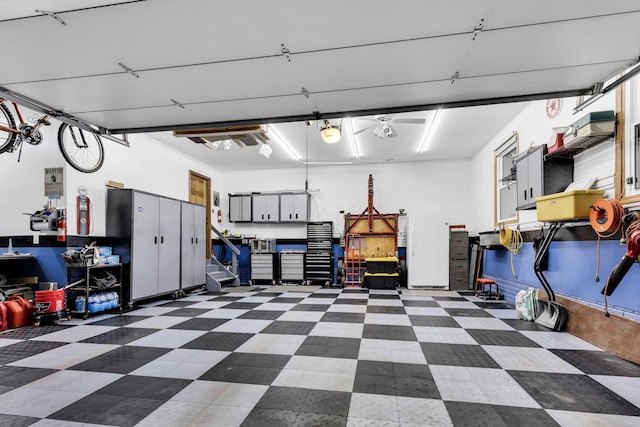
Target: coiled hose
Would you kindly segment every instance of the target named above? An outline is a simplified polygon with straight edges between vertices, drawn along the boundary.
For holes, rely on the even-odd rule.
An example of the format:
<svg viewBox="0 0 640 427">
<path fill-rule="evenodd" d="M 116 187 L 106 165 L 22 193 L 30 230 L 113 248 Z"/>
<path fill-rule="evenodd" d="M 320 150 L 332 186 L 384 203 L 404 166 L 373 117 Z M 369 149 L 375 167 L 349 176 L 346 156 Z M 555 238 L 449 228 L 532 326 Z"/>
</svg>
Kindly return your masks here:
<svg viewBox="0 0 640 427">
<path fill-rule="evenodd" d="M 515 229 L 515 230 L 508 227 L 504 227 L 500 229 L 499 238 L 500 236 L 500 243 L 511 252 L 511 257 L 510 262 L 513 276 L 517 277 L 514 266 L 513 259 L 514 255 L 518 253 L 523 243 L 523 239 L 522 235 L 519 230 Z"/>
</svg>

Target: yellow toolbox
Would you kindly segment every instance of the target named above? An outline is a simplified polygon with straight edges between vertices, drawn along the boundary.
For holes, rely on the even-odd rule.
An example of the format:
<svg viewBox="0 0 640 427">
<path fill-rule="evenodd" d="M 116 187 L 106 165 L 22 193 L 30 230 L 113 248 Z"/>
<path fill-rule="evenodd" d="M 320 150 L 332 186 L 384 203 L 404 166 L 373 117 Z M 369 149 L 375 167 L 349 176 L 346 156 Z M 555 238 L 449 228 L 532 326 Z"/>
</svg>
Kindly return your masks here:
<svg viewBox="0 0 640 427">
<path fill-rule="evenodd" d="M 589 217 L 590 208 L 594 202 L 602 198 L 604 194 L 604 190 L 574 190 L 536 198 L 537 220 L 541 222 L 550 222 L 569 221 L 575 219 L 584 219 Z"/>
</svg>

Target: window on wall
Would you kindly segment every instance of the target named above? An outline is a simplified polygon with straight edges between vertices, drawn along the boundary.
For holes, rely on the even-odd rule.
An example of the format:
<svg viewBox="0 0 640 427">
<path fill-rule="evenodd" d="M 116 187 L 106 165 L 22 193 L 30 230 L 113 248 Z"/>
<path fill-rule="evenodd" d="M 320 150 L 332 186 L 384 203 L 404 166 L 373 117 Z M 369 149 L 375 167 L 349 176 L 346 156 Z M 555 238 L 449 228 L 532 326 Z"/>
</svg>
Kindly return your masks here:
<svg viewBox="0 0 640 427">
<path fill-rule="evenodd" d="M 640 107 L 638 103 L 640 99 L 640 77 L 636 76 L 625 83 L 623 87 L 618 88 L 616 105 L 618 121 L 616 132 L 616 143 L 619 148 L 615 151 L 617 155 L 616 180 L 617 185 L 616 196 L 621 199 L 623 203 L 640 202 Z"/>
<path fill-rule="evenodd" d="M 518 216 L 516 208 L 517 204 L 517 194 L 515 168 L 515 160 L 517 156 L 518 144 L 518 135 L 515 131 L 494 153 L 494 174 L 495 178 L 494 195 L 494 224 L 498 225 L 502 223 L 512 223 L 518 221 Z"/>
</svg>

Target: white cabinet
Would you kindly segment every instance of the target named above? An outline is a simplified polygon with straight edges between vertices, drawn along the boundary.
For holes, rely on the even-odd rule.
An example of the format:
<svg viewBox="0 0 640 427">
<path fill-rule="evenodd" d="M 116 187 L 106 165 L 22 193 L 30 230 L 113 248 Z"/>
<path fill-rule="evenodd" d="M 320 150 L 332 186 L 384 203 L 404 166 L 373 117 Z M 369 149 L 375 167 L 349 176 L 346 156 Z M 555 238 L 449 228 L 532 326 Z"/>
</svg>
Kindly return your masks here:
<svg viewBox="0 0 640 427">
<path fill-rule="evenodd" d="M 185 202 L 181 202 L 181 272 L 180 289 L 186 289 L 205 284 L 206 280 L 206 207 Z"/>
<path fill-rule="evenodd" d="M 307 222 L 308 203 L 309 199 L 307 193 L 301 193 L 297 194 L 280 194 L 280 221 L 285 222 Z"/>
<path fill-rule="evenodd" d="M 106 232 L 108 237 L 119 238 L 118 243 L 114 244 L 114 248 L 121 256 L 123 264 L 129 264 L 129 283 L 126 298 L 129 303 L 141 299 L 178 291 L 180 282 L 180 236 L 181 232 L 179 223 L 181 210 L 180 201 L 128 189 L 114 190 L 107 191 L 107 207 Z"/>
<path fill-rule="evenodd" d="M 252 219 L 252 196 L 249 194 L 229 194 L 229 222 L 250 222 Z"/>
<path fill-rule="evenodd" d="M 253 222 L 275 222 L 279 221 L 279 194 L 254 194 L 252 197 Z"/>
</svg>

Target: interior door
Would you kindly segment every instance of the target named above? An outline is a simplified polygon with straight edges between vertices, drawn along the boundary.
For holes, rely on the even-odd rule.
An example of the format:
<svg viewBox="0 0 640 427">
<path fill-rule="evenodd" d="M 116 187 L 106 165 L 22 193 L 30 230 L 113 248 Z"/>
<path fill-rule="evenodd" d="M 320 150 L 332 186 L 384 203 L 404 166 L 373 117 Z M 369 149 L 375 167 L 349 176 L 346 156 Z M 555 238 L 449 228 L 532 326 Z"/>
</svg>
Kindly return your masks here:
<svg viewBox="0 0 640 427">
<path fill-rule="evenodd" d="M 167 293 L 180 289 L 180 238 L 181 233 L 180 224 L 180 202 L 176 200 L 163 198 L 159 198 L 159 212 L 158 260 L 159 264 L 158 269 L 158 294 Z"/>
<path fill-rule="evenodd" d="M 148 194 L 133 192 L 133 227 L 132 240 L 131 285 L 130 293 L 131 301 L 157 294 L 159 269 L 158 252 L 159 202 L 157 197 Z"/>
<path fill-rule="evenodd" d="M 449 283 L 449 241 L 448 214 L 424 214 L 410 215 L 408 219 L 407 276 L 408 288 L 426 288 L 448 289 Z"/>
<path fill-rule="evenodd" d="M 189 180 L 189 202 L 200 205 L 205 206 L 205 219 L 200 225 L 204 230 L 206 241 L 210 243 L 205 245 L 205 253 L 207 258 L 211 258 L 211 226 L 212 222 L 211 215 L 212 210 L 211 189 L 211 178 L 207 176 L 198 173 L 194 171 L 190 171 Z"/>
</svg>

